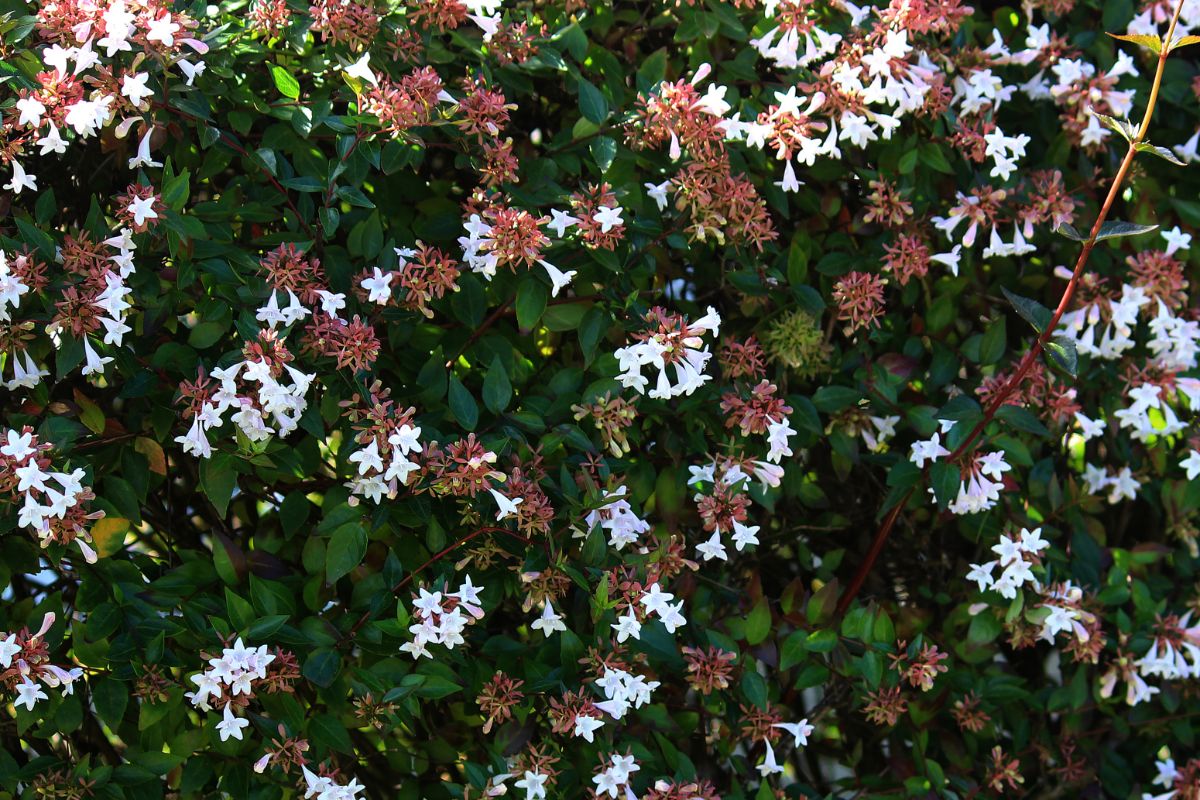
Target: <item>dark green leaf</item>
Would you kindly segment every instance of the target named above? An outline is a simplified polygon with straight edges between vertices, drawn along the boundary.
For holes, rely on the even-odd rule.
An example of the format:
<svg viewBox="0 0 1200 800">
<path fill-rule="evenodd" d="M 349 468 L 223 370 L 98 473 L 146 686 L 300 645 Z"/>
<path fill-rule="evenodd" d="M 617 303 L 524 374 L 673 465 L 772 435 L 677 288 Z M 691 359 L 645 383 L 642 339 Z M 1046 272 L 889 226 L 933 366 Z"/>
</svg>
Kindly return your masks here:
<svg viewBox="0 0 1200 800">
<path fill-rule="evenodd" d="M 1051 311 L 1036 301 L 1010 292 L 1006 287 L 1001 287 L 1001 290 L 1010 303 L 1022 318 L 1029 322 L 1039 334 L 1043 332 L 1053 316 Z"/>
<path fill-rule="evenodd" d="M 512 396 L 512 387 L 506 369 L 497 356 L 492 362 L 485 377 L 483 384 L 483 401 L 485 406 L 494 413 L 502 413 L 507 407 Z"/>
</svg>

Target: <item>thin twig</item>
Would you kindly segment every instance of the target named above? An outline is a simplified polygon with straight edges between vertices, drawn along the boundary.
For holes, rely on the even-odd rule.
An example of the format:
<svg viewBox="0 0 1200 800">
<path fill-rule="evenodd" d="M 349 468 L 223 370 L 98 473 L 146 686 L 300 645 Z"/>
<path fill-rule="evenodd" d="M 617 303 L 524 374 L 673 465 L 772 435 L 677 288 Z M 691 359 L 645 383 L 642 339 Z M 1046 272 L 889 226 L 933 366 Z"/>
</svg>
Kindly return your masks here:
<svg viewBox="0 0 1200 800">
<path fill-rule="evenodd" d="M 1106 220 L 1119 193 L 1137 152 L 1137 147 L 1145 140 L 1157 101 L 1166 63 L 1174 37 L 1175 28 L 1183 6 L 1183 0 L 1179 0 L 1161 48 L 1150 96 L 1141 124 L 1136 134 L 1129 142 L 1129 146 L 1076 262 L 1070 279 L 1049 321 L 1020 362 L 1016 370 L 987 406 L 982 417 L 950 456 L 948 460 L 955 460 L 968 450 L 1023 381 L 1053 335 L 1061 318 L 1069 306 L 1086 267 L 1102 226 Z M 839 601 L 837 612 L 839 616 L 847 610 L 868 576 L 880 554 L 894 525 L 916 487 L 909 489 L 880 525 L 869 550 Z"/>
</svg>

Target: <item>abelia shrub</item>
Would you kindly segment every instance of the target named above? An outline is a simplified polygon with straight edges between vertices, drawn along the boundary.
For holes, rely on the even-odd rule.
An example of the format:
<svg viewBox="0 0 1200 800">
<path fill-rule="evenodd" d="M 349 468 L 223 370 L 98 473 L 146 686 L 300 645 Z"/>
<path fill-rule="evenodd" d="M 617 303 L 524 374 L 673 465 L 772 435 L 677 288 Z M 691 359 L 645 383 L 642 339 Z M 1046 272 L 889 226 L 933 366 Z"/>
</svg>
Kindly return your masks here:
<svg viewBox="0 0 1200 800">
<path fill-rule="evenodd" d="M 1195 301 L 1200 144 L 1199 1 L 1031 0 L 1015 7 L 973 0 L 538 0 L 259 0 L 187 4 L 158 0 L 6 0 L 0 23 L 0 797 L 129 800 L 169 798 L 759 800 L 782 798 L 1200 798 L 1200 413 L 1200 310 Z"/>
</svg>

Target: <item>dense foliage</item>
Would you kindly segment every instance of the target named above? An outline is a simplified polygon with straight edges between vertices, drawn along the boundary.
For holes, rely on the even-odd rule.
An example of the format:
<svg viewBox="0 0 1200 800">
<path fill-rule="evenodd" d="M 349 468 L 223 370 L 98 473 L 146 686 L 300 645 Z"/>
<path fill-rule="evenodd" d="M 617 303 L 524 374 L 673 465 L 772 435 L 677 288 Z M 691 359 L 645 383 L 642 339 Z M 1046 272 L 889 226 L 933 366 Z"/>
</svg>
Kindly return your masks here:
<svg viewBox="0 0 1200 800">
<path fill-rule="evenodd" d="M 374 798 L 601 797 L 626 800 L 1019 796 L 1199 798 L 1200 598 L 1200 322 L 1191 231 L 1200 224 L 1200 82 L 1187 48 L 1200 24 L 1198 0 L 1027 0 L 1022 7 L 969 7 L 966 0 L 677 0 L 233 0 L 185 5 L 164 0 L 3 0 L 0 27 L 0 390 L 5 414 L 0 436 L 0 798 Z"/>
</svg>

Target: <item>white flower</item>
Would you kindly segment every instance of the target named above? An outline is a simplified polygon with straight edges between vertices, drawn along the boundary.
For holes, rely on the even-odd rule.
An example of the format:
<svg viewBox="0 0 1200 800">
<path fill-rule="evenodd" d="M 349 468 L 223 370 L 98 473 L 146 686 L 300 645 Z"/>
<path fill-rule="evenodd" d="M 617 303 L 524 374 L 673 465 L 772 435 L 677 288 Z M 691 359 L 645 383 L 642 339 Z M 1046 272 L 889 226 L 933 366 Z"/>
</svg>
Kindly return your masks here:
<svg viewBox="0 0 1200 800">
<path fill-rule="evenodd" d="M 658 582 L 654 582 L 643 593 L 639 601 L 644 608 L 647 614 L 652 614 L 661 615 L 668 608 L 670 603 L 674 598 L 673 593 L 663 592 Z"/>
<path fill-rule="evenodd" d="M 540 617 L 532 623 L 531 628 L 535 630 L 541 630 L 547 638 L 555 632 L 568 630 L 562 620 L 562 616 L 558 615 L 549 601 L 546 601 L 543 607 L 542 613 Z"/>
<path fill-rule="evenodd" d="M 616 636 L 618 643 L 622 643 L 631 637 L 640 641 L 641 625 L 636 616 L 633 607 L 630 606 L 625 616 L 618 618 L 618 621 L 610 626 L 616 632 Z"/>
<path fill-rule="evenodd" d="M 697 545 L 697 552 L 703 556 L 703 560 L 707 562 L 715 558 L 725 561 L 728 560 L 727 553 L 720 537 L 720 530 L 715 530 L 707 541 Z"/>
<path fill-rule="evenodd" d="M 585 739 L 588 743 L 593 742 L 594 738 L 594 732 L 603 726 L 603 721 L 598 718 L 586 715 L 578 715 L 575 720 L 573 735 Z"/>
<path fill-rule="evenodd" d="M 1110 483 L 1112 479 L 1108 475 L 1106 469 L 1090 464 L 1085 464 L 1085 470 L 1083 476 L 1084 483 L 1089 494 L 1097 494 L 1103 491 Z"/>
<path fill-rule="evenodd" d="M 768 421 L 768 438 L 769 450 L 767 460 L 778 464 L 782 457 L 789 457 L 794 454 L 787 442 L 796 432 L 790 425 L 789 420 L 785 418 L 778 421 L 774 420 Z"/>
<path fill-rule="evenodd" d="M 1180 227 L 1177 224 L 1171 231 L 1163 230 L 1160 233 L 1167 243 L 1166 255 L 1170 256 L 1179 250 L 1190 248 L 1192 236 L 1181 231 Z"/>
<path fill-rule="evenodd" d="M 1133 476 L 1130 468 L 1126 466 L 1120 469 L 1115 476 L 1110 479 L 1109 490 L 1109 504 L 1115 504 L 1124 499 L 1134 500 L 1141 485 Z"/>
<path fill-rule="evenodd" d="M 525 800 L 545 800 L 546 796 L 545 784 L 549 776 L 547 775 L 531 771 L 525 771 L 522 779 L 515 782 L 516 787 L 525 789 Z"/>
<path fill-rule="evenodd" d="M 705 95 L 692 106 L 713 116 L 722 117 L 732 108 L 724 99 L 729 88 L 715 83 L 710 85 Z"/>
<path fill-rule="evenodd" d="M 596 784 L 595 793 L 598 797 L 607 794 L 612 798 L 616 798 L 621 784 L 616 778 L 614 773 L 611 769 L 607 769 L 592 777 L 592 781 Z"/>
<path fill-rule="evenodd" d="M 734 533 L 732 538 L 737 550 L 741 552 L 747 544 L 756 546 L 760 543 L 756 533 L 760 530 L 760 526 L 748 526 L 743 524 L 735 519 L 733 522 L 734 528 Z"/>
<path fill-rule="evenodd" d="M 66 152 L 68 144 L 61 136 L 57 127 L 52 123 L 49 124 L 49 132 L 36 142 L 40 148 L 40 155 L 46 155 L 51 152 L 58 154 Z"/>
<path fill-rule="evenodd" d="M 85 364 L 83 370 L 83 375 L 86 376 L 99 373 L 103 374 L 105 364 L 113 362 L 113 357 L 100 357 L 91 346 L 89 338 L 85 335 L 83 338 L 83 346 L 85 357 Z"/>
<path fill-rule="evenodd" d="M 36 176 L 27 173 L 21 164 L 14 159 L 10 162 L 13 170 L 13 174 L 11 179 L 3 188 L 10 190 L 15 194 L 19 194 L 24 189 L 28 189 L 32 191 L 37 191 L 37 185 Z"/>
<path fill-rule="evenodd" d="M 194 65 L 187 60 L 181 59 L 175 65 L 184 73 L 186 80 L 184 85 L 192 86 L 194 79 L 205 71 L 206 65 L 204 61 L 199 61 Z"/>
<path fill-rule="evenodd" d="M 764 778 L 772 774 L 782 774 L 784 770 L 783 766 L 777 763 L 774 751 L 769 740 L 764 740 L 766 747 L 766 751 L 763 762 L 755 767 L 760 774 Z"/>
<path fill-rule="evenodd" d="M 563 238 L 566 229 L 575 225 L 580 222 L 579 218 L 573 216 L 566 212 L 556 209 L 551 209 L 551 221 L 548 226 L 555 232 L 556 238 Z"/>
<path fill-rule="evenodd" d="M 599 508 L 589 512 L 585 519 L 588 530 L 598 525 L 608 533 L 610 545 L 619 551 L 624 547 L 636 541 L 641 534 L 648 532 L 651 528 L 649 523 L 636 516 L 625 497 L 626 489 L 622 486 L 612 491 L 605 491 L 603 500 Z"/>
<path fill-rule="evenodd" d="M 67 125 L 74 129 L 77 134 L 85 138 L 95 135 L 107 122 L 112 113 L 110 107 L 113 101 L 113 96 L 103 95 L 94 100 L 79 99 L 68 110 L 64 120 Z"/>
<path fill-rule="evenodd" d="M 147 28 L 146 37 L 147 41 L 157 41 L 168 47 L 174 46 L 174 34 L 180 31 L 180 26 L 172 22 L 170 13 L 165 13 L 163 16 L 151 21 Z"/>
<path fill-rule="evenodd" d="M 369 444 L 347 457 L 348 462 L 358 465 L 358 475 L 364 475 L 372 470 L 382 472 L 384 468 L 383 462 L 379 452 L 377 441 L 372 439 Z"/>
<path fill-rule="evenodd" d="M 999 561 L 1002 566 L 1006 567 L 1015 561 L 1020 559 L 1022 550 L 1020 543 L 1016 540 L 1005 535 L 1002 535 L 999 543 L 993 546 L 991 550 L 999 556 Z"/>
<path fill-rule="evenodd" d="M 344 72 L 347 76 L 361 80 L 376 86 L 378 85 L 377 77 L 370 66 L 370 53 L 364 53 L 362 57 L 357 61 L 349 65 L 342 68 Z"/>
<path fill-rule="evenodd" d="M 421 449 L 420 443 L 418 438 L 421 432 L 420 426 L 415 428 L 407 424 L 403 424 L 389 436 L 388 443 L 397 448 L 405 455 Z"/>
<path fill-rule="evenodd" d="M 1107 423 L 1102 419 L 1090 419 L 1081 412 L 1076 412 L 1074 416 L 1080 428 L 1080 435 L 1085 442 L 1102 435 Z"/>
<path fill-rule="evenodd" d="M 936 432 L 929 440 L 920 440 L 913 443 L 909 460 L 919 468 L 924 468 L 926 461 L 935 462 L 941 458 L 950 455 L 950 451 L 942 446 L 940 442 L 940 433 Z"/>
<path fill-rule="evenodd" d="M 46 106 L 34 97 L 30 96 L 17 101 L 16 107 L 20 113 L 17 124 L 20 126 L 28 125 L 34 128 L 39 127 L 42 116 L 46 111 Z"/>
<path fill-rule="evenodd" d="M 321 298 L 320 302 L 322 311 L 327 314 L 336 318 L 338 316 L 337 312 L 346 307 L 345 297 L 345 293 L 334 293 L 324 290 L 317 290 L 316 294 Z"/>
<path fill-rule="evenodd" d="M 25 677 L 22 683 L 16 686 L 18 697 L 13 704 L 17 706 L 24 705 L 28 710 L 32 711 L 37 701 L 48 699 L 48 695 L 44 692 L 38 684 Z"/>
<path fill-rule="evenodd" d="M 140 141 L 136 155 L 128 160 L 128 169 L 136 169 L 140 167 L 148 167 L 155 168 L 162 167 L 162 163 L 153 160 L 150 154 L 150 140 L 154 129 L 149 127 Z"/>
<path fill-rule="evenodd" d="M 369 292 L 368 301 L 381 305 L 386 305 L 391 298 L 390 284 L 395 274 L 390 271 L 384 274 L 378 267 L 373 267 L 373 276 L 364 279 L 360 282 L 360 286 Z"/>
<path fill-rule="evenodd" d="M 16 634 L 9 634 L 7 638 L 0 640 L 0 666 L 6 669 L 10 667 L 12 662 L 12 657 L 21 651 L 21 647 L 15 643 L 16 638 Z"/>
<path fill-rule="evenodd" d="M 14 376 L 12 380 L 5 381 L 3 385 L 11 391 L 21 388 L 34 388 L 41 383 L 41 379 L 49 374 L 47 370 L 40 369 L 29 353 L 26 351 L 22 353 L 13 353 L 12 361 Z"/>
<path fill-rule="evenodd" d="M 552 284 L 552 297 L 557 297 L 560 290 L 570 284 L 573 277 L 577 274 L 575 270 L 565 272 L 560 270 L 552 264 L 544 260 L 539 259 L 538 262 L 547 272 Z"/>
<path fill-rule="evenodd" d="M 660 211 L 665 210 L 668 203 L 667 191 L 671 185 L 671 180 L 656 184 L 647 182 L 643 185 L 647 190 L 647 194 L 656 204 Z"/>
<path fill-rule="evenodd" d="M 1161 761 L 1156 761 L 1157 776 L 1152 781 L 1153 785 L 1159 785 L 1165 788 L 1170 787 L 1179 778 L 1179 773 L 1177 768 L 1173 759 L 1168 758 Z"/>
<path fill-rule="evenodd" d="M 37 450 L 31 446 L 33 437 L 32 432 L 19 432 L 10 429 L 6 435 L 6 443 L 0 447 L 0 454 L 11 457 L 19 462 L 24 461 L 27 456 L 35 454 Z"/>
<path fill-rule="evenodd" d="M 122 80 L 121 94 L 129 99 L 130 103 L 136 107 L 141 107 L 146 98 L 153 96 L 154 90 L 147 87 L 147 83 L 150 77 L 150 73 L 145 72 L 134 74 L 125 73 Z"/>
<path fill-rule="evenodd" d="M 967 580 L 976 581 L 979 591 L 984 591 L 993 585 L 994 581 L 992 573 L 994 568 L 998 562 L 994 561 L 990 561 L 983 564 L 970 564 L 971 569 L 966 576 Z"/>
<path fill-rule="evenodd" d="M 961 258 L 961 254 L 962 244 L 956 244 L 950 252 L 931 255 L 930 260 L 942 264 L 950 269 L 953 276 L 957 277 Z"/>
<path fill-rule="evenodd" d="M 1186 459 L 1180 461 L 1180 466 L 1186 470 L 1187 478 L 1190 481 L 1195 480 L 1200 473 L 1200 451 L 1192 449 Z"/>
<path fill-rule="evenodd" d="M 795 739 L 795 743 L 797 748 L 808 745 L 808 736 L 815 730 L 814 726 L 808 724 L 807 719 L 803 719 L 797 723 L 775 723 L 771 727 L 783 729 L 792 735 Z"/>
<path fill-rule="evenodd" d="M 155 196 L 152 195 L 144 198 L 138 197 L 133 198 L 125 211 L 131 215 L 136 226 L 141 227 L 147 219 L 156 219 L 160 216 L 154 208 Z"/>
<path fill-rule="evenodd" d="M 621 207 L 609 207 L 605 206 L 596 211 L 593 217 L 594 222 L 600 224 L 602 233 L 608 233 L 612 228 L 623 224 L 622 211 Z"/>
<path fill-rule="evenodd" d="M 498 508 L 496 516 L 496 521 L 501 521 L 511 515 L 517 515 L 517 506 L 523 502 L 523 498 L 510 499 L 493 488 L 489 487 L 489 491 L 497 504 Z"/>
</svg>

